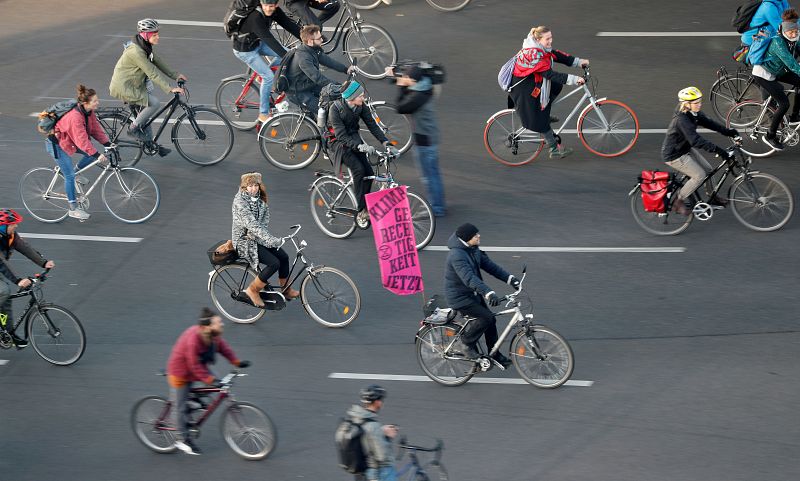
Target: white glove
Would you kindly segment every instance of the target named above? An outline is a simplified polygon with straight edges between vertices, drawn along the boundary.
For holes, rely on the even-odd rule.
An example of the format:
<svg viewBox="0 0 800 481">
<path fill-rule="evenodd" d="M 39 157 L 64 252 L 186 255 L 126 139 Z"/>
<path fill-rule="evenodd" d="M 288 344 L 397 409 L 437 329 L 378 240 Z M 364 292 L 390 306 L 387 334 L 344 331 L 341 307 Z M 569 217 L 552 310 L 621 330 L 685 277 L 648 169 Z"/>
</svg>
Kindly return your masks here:
<svg viewBox="0 0 800 481">
<path fill-rule="evenodd" d="M 375 153 L 376 149 L 372 146 L 368 144 L 364 143 L 358 145 L 358 151 L 370 155 Z"/>
<path fill-rule="evenodd" d="M 396 147 L 389 145 L 387 148 L 388 153 L 392 156 L 395 157 L 399 155 L 399 151 Z"/>
</svg>

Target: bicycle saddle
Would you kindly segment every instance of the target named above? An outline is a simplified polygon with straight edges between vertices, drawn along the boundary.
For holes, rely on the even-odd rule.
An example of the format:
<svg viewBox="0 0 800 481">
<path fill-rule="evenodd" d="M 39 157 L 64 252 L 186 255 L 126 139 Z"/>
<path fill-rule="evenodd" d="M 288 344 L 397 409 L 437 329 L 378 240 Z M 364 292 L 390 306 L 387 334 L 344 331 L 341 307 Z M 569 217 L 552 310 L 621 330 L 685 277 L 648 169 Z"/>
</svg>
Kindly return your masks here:
<svg viewBox="0 0 800 481">
<path fill-rule="evenodd" d="M 455 318 L 457 314 L 455 310 L 451 308 L 435 308 L 434 312 L 425 318 L 424 322 L 428 324 L 439 325 L 445 324 L 451 321 Z"/>
</svg>

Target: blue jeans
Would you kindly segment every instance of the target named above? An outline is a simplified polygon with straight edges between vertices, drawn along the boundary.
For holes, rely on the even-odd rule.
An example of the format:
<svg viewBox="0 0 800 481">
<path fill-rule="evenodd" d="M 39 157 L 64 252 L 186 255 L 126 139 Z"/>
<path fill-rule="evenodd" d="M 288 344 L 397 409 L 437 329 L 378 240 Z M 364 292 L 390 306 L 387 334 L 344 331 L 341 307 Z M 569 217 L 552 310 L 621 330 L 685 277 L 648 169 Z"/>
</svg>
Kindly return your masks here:
<svg viewBox="0 0 800 481">
<path fill-rule="evenodd" d="M 368 481 L 397 481 L 397 474 L 396 470 L 392 465 L 387 467 L 377 468 L 368 468 L 365 473 Z"/>
<path fill-rule="evenodd" d="M 435 215 L 440 216 L 445 215 L 445 211 L 444 190 L 438 164 L 438 145 L 424 146 L 415 145 L 417 163 L 421 173 L 421 179 L 428 193 L 428 199 Z"/>
<path fill-rule="evenodd" d="M 53 157 L 60 169 L 65 179 L 65 192 L 70 203 L 76 203 L 74 180 L 75 182 L 75 168 L 69 155 L 56 143 L 55 144 L 49 139 L 45 140 L 47 152 Z M 92 156 L 83 154 L 83 158 L 78 162 L 77 169 L 79 170 L 85 167 L 95 160 Z"/>
<path fill-rule="evenodd" d="M 272 65 L 277 65 L 280 61 L 280 57 L 270 48 L 264 42 L 260 42 L 258 47 L 254 50 L 249 52 L 241 52 L 233 49 L 234 55 L 260 75 L 262 79 L 260 91 L 260 113 L 266 115 L 270 113 L 270 95 L 274 76 L 269 64 L 265 61 L 264 56 L 274 57 Z"/>
</svg>

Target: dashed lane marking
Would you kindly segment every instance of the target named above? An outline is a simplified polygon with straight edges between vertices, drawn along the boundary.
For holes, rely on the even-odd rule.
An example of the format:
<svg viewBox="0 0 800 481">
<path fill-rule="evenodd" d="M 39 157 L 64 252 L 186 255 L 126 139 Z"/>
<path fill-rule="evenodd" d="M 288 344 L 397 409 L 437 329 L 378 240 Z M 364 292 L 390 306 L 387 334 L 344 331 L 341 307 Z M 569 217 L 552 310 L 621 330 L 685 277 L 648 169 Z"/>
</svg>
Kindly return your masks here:
<svg viewBox="0 0 800 481">
<path fill-rule="evenodd" d="M 9 363 L 9 360 L 4 360 L 0 359 L 0 366 L 5 365 Z"/>
<path fill-rule="evenodd" d="M 565 253 L 682 253 L 686 252 L 686 247 L 503 247 L 481 246 L 480 249 L 489 252 L 542 252 Z M 428 245 L 423 250 L 438 251 L 449 251 L 448 246 L 438 245 Z"/>
<path fill-rule="evenodd" d="M 83 241 L 106 242 L 129 243 L 140 243 L 144 238 L 126 237 L 96 236 L 73 235 L 51 234 L 21 233 L 21 236 L 25 238 L 47 239 L 56 240 L 76 240 Z"/>
<path fill-rule="evenodd" d="M 335 379 L 368 380 L 397 381 L 424 382 L 434 382 L 426 376 L 412 375 L 375 374 L 359 373 L 330 373 L 328 378 Z M 468 383 L 498 384 L 529 385 L 525 380 L 516 378 L 499 378 L 473 377 Z M 595 381 L 581 380 L 569 380 L 563 385 L 577 387 L 589 387 L 593 385 Z"/>
</svg>

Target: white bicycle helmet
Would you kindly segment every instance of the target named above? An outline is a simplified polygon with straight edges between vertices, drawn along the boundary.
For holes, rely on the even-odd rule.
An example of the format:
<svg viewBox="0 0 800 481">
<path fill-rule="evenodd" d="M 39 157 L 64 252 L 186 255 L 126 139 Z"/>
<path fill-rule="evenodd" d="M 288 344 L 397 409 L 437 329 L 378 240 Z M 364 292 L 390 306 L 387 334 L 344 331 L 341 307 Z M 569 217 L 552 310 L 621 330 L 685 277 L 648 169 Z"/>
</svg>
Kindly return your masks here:
<svg viewBox="0 0 800 481">
<path fill-rule="evenodd" d="M 159 26 L 158 22 L 154 19 L 149 18 L 145 18 L 137 22 L 137 28 L 138 32 L 155 32 L 159 31 Z"/>
</svg>

